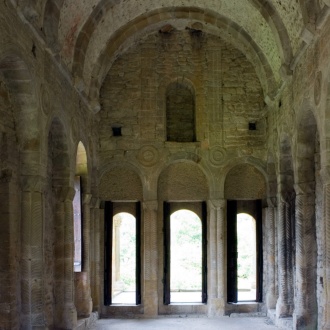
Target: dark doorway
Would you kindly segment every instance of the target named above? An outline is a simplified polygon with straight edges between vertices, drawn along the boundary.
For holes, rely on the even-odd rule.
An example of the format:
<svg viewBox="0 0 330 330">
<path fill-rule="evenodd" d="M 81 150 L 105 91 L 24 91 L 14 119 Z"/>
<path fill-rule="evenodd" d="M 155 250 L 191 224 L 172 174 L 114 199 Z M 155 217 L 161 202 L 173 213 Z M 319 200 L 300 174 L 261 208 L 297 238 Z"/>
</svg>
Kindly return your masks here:
<svg viewBox="0 0 330 330">
<path fill-rule="evenodd" d="M 230 303 L 235 303 L 239 301 L 254 301 L 261 302 L 262 300 L 262 205 L 261 200 L 242 201 L 230 200 L 227 203 L 227 301 Z"/>
</svg>

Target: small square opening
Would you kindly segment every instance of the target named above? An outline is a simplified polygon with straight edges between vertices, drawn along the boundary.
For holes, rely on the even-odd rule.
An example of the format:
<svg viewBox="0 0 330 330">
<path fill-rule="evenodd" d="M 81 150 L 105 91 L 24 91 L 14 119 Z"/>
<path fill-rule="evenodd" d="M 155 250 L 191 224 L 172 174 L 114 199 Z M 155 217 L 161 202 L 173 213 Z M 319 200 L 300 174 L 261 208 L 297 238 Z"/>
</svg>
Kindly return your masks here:
<svg viewBox="0 0 330 330">
<path fill-rule="evenodd" d="M 112 127 L 112 130 L 113 136 L 122 136 L 121 127 Z"/>
<path fill-rule="evenodd" d="M 256 123 L 252 122 L 249 122 L 249 130 L 256 130 Z"/>
</svg>

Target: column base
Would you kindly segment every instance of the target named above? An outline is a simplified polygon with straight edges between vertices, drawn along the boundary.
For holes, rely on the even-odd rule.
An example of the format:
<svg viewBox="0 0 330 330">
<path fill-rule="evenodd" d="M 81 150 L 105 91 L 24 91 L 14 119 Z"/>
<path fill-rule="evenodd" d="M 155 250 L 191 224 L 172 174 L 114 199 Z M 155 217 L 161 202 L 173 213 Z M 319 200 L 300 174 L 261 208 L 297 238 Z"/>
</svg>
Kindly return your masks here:
<svg viewBox="0 0 330 330">
<path fill-rule="evenodd" d="M 292 317 L 292 308 L 290 304 L 285 303 L 279 298 L 276 304 L 276 318 L 283 318 Z"/>
<path fill-rule="evenodd" d="M 211 317 L 219 317 L 224 316 L 225 312 L 225 303 L 223 299 L 219 298 L 210 298 L 208 302 L 208 316 Z"/>
<path fill-rule="evenodd" d="M 77 312 L 75 307 L 73 303 L 65 303 L 62 305 L 59 304 L 55 306 L 55 313 L 56 319 L 54 320 L 55 328 L 66 329 L 74 329 L 77 325 Z"/>
</svg>

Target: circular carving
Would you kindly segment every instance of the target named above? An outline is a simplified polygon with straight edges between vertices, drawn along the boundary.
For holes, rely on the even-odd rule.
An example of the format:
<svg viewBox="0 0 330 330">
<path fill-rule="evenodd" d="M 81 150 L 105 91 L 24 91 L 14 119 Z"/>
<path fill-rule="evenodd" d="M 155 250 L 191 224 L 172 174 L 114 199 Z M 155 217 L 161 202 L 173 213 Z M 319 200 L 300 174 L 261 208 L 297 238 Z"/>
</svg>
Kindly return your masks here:
<svg viewBox="0 0 330 330">
<path fill-rule="evenodd" d="M 49 115 L 51 109 L 50 104 L 50 97 L 49 92 L 45 86 L 43 86 L 42 93 L 42 106 L 43 112 L 45 115 Z"/>
<path fill-rule="evenodd" d="M 211 148 L 210 153 L 210 162 L 214 165 L 221 165 L 224 161 L 226 154 L 224 149 L 219 146 L 218 146 Z"/>
<path fill-rule="evenodd" d="M 322 73 L 320 70 L 318 73 L 317 71 L 316 77 L 314 83 L 314 100 L 316 105 L 318 105 L 320 102 L 321 96 L 322 78 Z"/>
<path fill-rule="evenodd" d="M 156 164 L 158 162 L 159 158 L 159 153 L 157 149 L 155 147 L 151 146 L 143 146 L 139 151 L 137 156 L 138 160 L 142 165 L 147 166 L 152 166 Z"/>
</svg>

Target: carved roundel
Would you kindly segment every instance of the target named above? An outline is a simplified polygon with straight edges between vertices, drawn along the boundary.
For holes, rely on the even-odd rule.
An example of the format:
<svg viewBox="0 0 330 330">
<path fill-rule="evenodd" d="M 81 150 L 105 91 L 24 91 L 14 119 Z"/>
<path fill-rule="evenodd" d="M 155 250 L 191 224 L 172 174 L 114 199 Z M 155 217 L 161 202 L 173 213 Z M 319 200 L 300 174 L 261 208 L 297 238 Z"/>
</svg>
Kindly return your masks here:
<svg viewBox="0 0 330 330">
<path fill-rule="evenodd" d="M 320 71 L 318 72 L 317 72 L 314 84 L 314 100 L 316 105 L 318 105 L 320 102 L 321 97 L 322 79 L 322 72 Z"/>
<path fill-rule="evenodd" d="M 210 151 L 210 161 L 213 165 L 217 166 L 222 164 L 224 162 L 226 154 L 224 149 L 223 148 L 219 146 L 214 146 L 216 147 L 212 147 Z"/>
<path fill-rule="evenodd" d="M 142 165 L 147 166 L 152 166 L 156 164 L 158 162 L 159 158 L 159 153 L 157 149 L 155 147 L 151 146 L 143 146 L 139 151 L 137 156 L 138 160 Z"/>
</svg>

